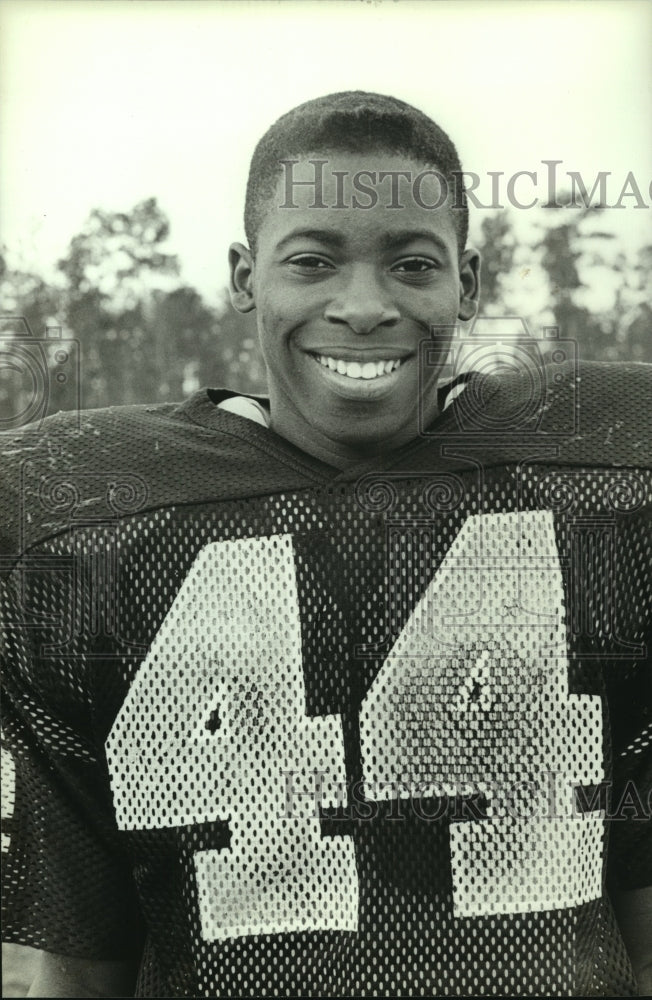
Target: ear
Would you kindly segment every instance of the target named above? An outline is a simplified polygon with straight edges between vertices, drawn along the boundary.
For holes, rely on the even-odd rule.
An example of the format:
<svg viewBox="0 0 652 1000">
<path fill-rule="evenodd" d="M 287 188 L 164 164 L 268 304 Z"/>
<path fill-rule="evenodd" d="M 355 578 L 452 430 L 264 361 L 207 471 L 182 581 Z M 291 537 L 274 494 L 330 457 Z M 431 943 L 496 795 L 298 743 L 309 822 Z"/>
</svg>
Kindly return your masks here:
<svg viewBox="0 0 652 1000">
<path fill-rule="evenodd" d="M 462 320 L 469 320 L 477 313 L 480 290 L 480 253 L 474 249 L 466 249 L 460 257 L 460 303 L 457 317 Z"/>
<path fill-rule="evenodd" d="M 230 246 L 228 254 L 230 273 L 229 291 L 233 307 L 240 313 L 246 313 L 255 309 L 255 303 L 253 291 L 253 270 L 254 266 L 253 255 L 250 249 L 240 243 L 234 243 Z"/>
</svg>

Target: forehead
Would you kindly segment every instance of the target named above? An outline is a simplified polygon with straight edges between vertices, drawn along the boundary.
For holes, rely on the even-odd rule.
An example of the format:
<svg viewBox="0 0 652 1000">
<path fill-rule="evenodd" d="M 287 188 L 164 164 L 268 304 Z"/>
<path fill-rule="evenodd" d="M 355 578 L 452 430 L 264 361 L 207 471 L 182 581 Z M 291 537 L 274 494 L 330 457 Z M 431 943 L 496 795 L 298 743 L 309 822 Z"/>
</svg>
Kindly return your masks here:
<svg viewBox="0 0 652 1000">
<path fill-rule="evenodd" d="M 411 233 L 415 239 L 444 243 L 453 253 L 457 245 L 455 222 L 455 192 L 438 170 L 423 163 L 396 154 L 373 151 L 367 153 L 323 152 L 292 156 L 280 162 L 276 187 L 268 203 L 258 236 L 259 247 L 270 250 L 291 238 L 293 233 L 329 233 L 331 242 L 345 246 L 356 245 L 370 249 L 409 241 Z"/>
</svg>

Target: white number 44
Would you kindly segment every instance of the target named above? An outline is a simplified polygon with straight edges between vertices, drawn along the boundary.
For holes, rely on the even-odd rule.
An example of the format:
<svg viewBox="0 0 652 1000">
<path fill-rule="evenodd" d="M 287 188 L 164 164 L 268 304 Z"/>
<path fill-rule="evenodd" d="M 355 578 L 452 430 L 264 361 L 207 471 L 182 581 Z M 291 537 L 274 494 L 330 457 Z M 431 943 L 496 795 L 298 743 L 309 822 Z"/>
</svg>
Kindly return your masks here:
<svg viewBox="0 0 652 1000">
<path fill-rule="evenodd" d="M 131 686 L 108 737 L 106 749 L 118 826 L 124 830 L 163 829 L 218 821 L 229 822 L 230 847 L 196 850 L 194 862 L 202 932 L 205 941 L 295 931 L 356 930 L 358 922 L 358 879 L 353 838 L 350 834 L 323 835 L 312 797 L 295 793 L 313 788 L 316 770 L 324 775 L 320 798 L 324 806 L 340 804 L 346 777 L 341 716 L 308 717 L 301 654 L 300 612 L 291 535 L 209 543 L 198 555 Z M 481 792 L 491 803 L 488 818 L 450 823 L 454 915 L 465 917 L 576 906 L 601 895 L 603 819 L 599 814 L 575 815 L 569 794 L 551 817 L 541 803 L 551 775 L 563 775 L 566 789 L 602 780 L 601 699 L 568 693 L 563 583 L 550 512 L 473 515 L 464 524 L 430 585 L 410 616 L 364 700 L 360 714 L 360 740 L 366 798 L 442 796 Z M 496 789 L 529 789 L 519 809 Z M 293 772 L 293 808 L 288 816 L 285 773 Z"/>
</svg>

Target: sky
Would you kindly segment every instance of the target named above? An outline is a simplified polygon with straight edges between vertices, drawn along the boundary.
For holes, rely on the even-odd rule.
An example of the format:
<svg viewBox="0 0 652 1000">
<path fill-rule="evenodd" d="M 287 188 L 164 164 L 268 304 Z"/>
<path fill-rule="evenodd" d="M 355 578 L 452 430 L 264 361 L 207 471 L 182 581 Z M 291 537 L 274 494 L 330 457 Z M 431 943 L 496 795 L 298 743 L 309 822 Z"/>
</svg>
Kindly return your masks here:
<svg viewBox="0 0 652 1000">
<path fill-rule="evenodd" d="M 170 247 L 182 259 L 184 278 L 213 300 L 226 282 L 226 251 L 231 240 L 244 238 L 241 219 L 248 163 L 256 141 L 274 119 L 302 100 L 336 90 L 359 88 L 393 94 L 427 111 L 454 137 L 465 168 L 480 174 L 485 197 L 489 193 L 488 171 L 504 171 L 503 182 L 518 170 L 537 171 L 537 193 L 545 197 L 543 160 L 560 159 L 559 171 L 579 171 L 590 188 L 599 171 L 611 171 L 609 197 L 616 201 L 631 170 L 649 206 L 652 105 L 652 64 L 649 58 L 652 5 L 644 0 L 480 0 L 373 0 L 280 0 L 183 0 L 0 0 L 0 240 L 47 275 L 93 207 L 125 211 L 144 198 L 155 196 L 172 221 Z M 632 196 L 605 221 L 632 247 L 649 238 L 651 208 L 636 209 Z M 485 210 L 475 210 L 475 231 Z M 528 224 L 528 212 L 522 209 L 519 223 Z"/>
</svg>

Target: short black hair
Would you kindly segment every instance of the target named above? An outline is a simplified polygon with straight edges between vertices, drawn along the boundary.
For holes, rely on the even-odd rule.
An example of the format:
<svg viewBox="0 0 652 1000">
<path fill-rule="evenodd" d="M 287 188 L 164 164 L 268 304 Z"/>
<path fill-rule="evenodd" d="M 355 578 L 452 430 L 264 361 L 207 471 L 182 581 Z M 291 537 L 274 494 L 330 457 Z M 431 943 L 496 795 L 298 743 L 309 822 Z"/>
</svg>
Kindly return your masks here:
<svg viewBox="0 0 652 1000">
<path fill-rule="evenodd" d="M 441 173 L 454 192 L 454 217 L 460 253 L 465 249 L 468 232 L 468 204 L 463 185 L 462 169 L 456 148 L 446 132 L 424 113 L 411 105 L 391 96 L 361 91 L 346 91 L 327 95 L 305 102 L 284 114 L 270 127 L 257 144 L 251 162 L 246 193 L 244 220 L 246 236 L 251 248 L 255 254 L 258 232 L 264 217 L 268 201 L 275 191 L 282 162 L 292 156 L 318 153 L 328 150 L 344 152 L 385 151 L 408 156 Z"/>
</svg>

